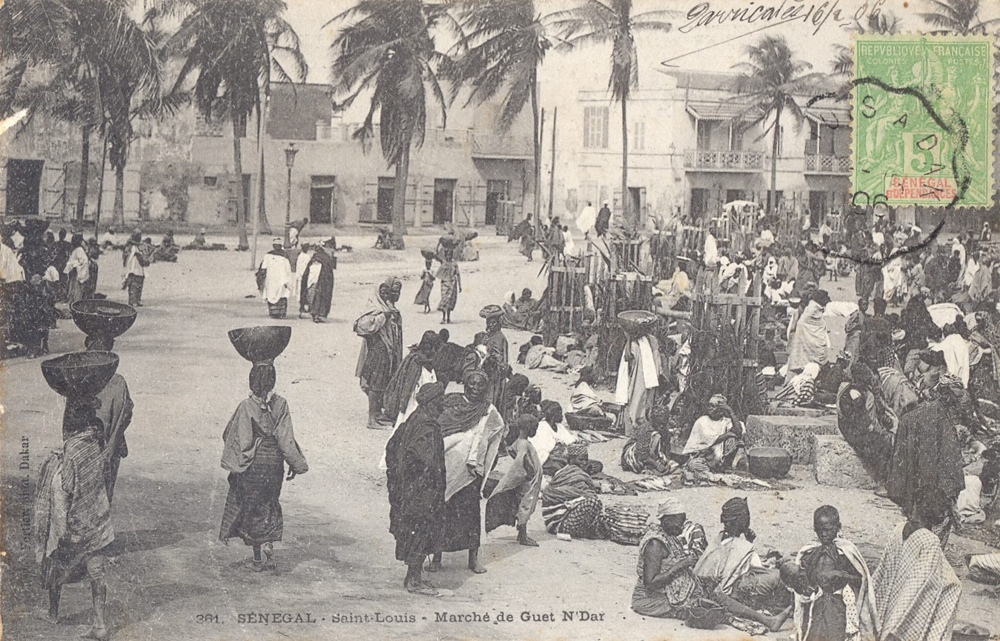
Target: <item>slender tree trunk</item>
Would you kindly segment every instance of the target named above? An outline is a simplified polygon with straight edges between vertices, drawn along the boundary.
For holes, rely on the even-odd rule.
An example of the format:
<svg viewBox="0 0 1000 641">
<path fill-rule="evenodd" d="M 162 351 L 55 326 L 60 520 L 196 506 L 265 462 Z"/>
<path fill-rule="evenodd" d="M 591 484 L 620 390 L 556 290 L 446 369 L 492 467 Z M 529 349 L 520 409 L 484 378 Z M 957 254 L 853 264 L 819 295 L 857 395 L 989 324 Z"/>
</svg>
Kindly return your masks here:
<svg viewBox="0 0 1000 641">
<path fill-rule="evenodd" d="M 628 191 L 628 131 L 627 108 L 627 98 L 623 97 L 621 102 L 622 120 L 622 183 L 621 187 L 623 220 L 625 221 L 626 227 L 631 233 L 638 229 L 638 214 L 631 212 L 629 192 Z"/>
<path fill-rule="evenodd" d="M 115 225 L 124 225 L 124 194 L 125 168 L 125 164 L 116 164 L 115 169 L 116 178 L 114 206 L 113 211 L 113 220 Z"/>
<path fill-rule="evenodd" d="M 108 137 L 104 134 L 102 149 L 102 159 L 100 171 L 97 200 L 95 216 L 95 240 L 98 235 L 101 218 L 103 199 L 103 189 L 106 170 L 106 165 L 108 153 Z"/>
<path fill-rule="evenodd" d="M 243 174 L 242 167 L 240 138 L 241 132 L 236 119 L 234 117 L 233 122 L 233 151 L 234 171 L 236 175 L 237 219 L 237 223 L 240 249 L 249 249 L 246 222 L 246 205 L 243 188 Z"/>
<path fill-rule="evenodd" d="M 402 152 L 400 159 L 396 164 L 395 171 L 392 216 L 392 228 L 395 235 L 401 239 L 406 234 L 405 207 L 405 199 L 409 168 L 411 148 L 411 142 L 407 142 Z"/>
<path fill-rule="evenodd" d="M 82 142 L 81 163 L 75 217 L 78 223 L 83 223 L 88 189 L 89 173 L 90 140 L 93 127 L 88 124 L 82 127 Z"/>
<path fill-rule="evenodd" d="M 541 230 L 540 214 L 541 210 L 541 164 L 542 146 L 540 126 L 540 117 L 537 90 L 537 70 L 533 75 L 530 87 L 530 100 L 532 109 L 533 121 L 534 180 L 534 201 L 533 210 L 535 231 Z"/>
<path fill-rule="evenodd" d="M 776 192 L 776 177 L 779 146 L 781 107 L 776 108 L 772 145 L 771 174 L 769 198 L 770 210 L 771 214 L 775 215 L 777 211 Z"/>
<path fill-rule="evenodd" d="M 271 230 L 266 213 L 265 186 L 264 154 L 267 132 L 267 119 L 269 116 L 269 102 L 270 94 L 269 85 L 266 85 L 264 93 L 264 99 L 261 109 L 263 115 L 258 114 L 259 121 L 258 130 L 258 138 L 260 149 L 259 163 L 260 167 L 260 186 L 259 188 L 260 200 L 258 208 L 258 219 L 259 231 L 264 234 L 270 234 Z"/>
</svg>

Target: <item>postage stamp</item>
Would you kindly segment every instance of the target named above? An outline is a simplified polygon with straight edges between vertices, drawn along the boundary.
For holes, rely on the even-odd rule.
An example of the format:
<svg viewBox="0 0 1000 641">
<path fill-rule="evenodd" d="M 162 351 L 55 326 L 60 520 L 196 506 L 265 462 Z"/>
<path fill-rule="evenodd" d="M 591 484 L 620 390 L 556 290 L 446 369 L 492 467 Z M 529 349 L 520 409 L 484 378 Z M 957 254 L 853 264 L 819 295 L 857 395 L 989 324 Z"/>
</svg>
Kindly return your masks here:
<svg viewBox="0 0 1000 641">
<path fill-rule="evenodd" d="M 994 52 L 992 35 L 886 35 L 870 34 L 854 38 L 855 72 L 853 83 L 853 189 L 855 201 L 865 205 L 902 205 L 990 207 L 993 193 L 994 125 Z"/>
</svg>

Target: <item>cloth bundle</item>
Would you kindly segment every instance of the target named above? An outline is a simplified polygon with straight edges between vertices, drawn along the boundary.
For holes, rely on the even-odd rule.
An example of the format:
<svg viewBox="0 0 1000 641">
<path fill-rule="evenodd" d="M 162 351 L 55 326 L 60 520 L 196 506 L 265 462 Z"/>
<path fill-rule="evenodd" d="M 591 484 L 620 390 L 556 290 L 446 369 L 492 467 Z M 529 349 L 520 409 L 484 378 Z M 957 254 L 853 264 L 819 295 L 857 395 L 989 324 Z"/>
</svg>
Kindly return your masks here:
<svg viewBox="0 0 1000 641">
<path fill-rule="evenodd" d="M 605 506 L 605 516 L 610 528 L 612 540 L 618 544 L 625 545 L 637 546 L 642 538 L 650 517 L 649 513 L 635 508 L 621 506 L 617 507 L 611 506 Z"/>
</svg>

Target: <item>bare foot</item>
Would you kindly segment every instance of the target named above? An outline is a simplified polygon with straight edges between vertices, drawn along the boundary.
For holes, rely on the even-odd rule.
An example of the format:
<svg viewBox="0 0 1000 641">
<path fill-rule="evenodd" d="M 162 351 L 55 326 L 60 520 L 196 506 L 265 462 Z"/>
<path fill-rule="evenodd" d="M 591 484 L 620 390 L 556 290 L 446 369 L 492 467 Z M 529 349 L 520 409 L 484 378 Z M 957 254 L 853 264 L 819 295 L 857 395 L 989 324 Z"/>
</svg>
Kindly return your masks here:
<svg viewBox="0 0 1000 641">
<path fill-rule="evenodd" d="M 534 547 L 539 547 L 538 543 L 529 537 L 525 536 L 524 538 L 518 540 L 518 543 L 523 546 Z"/>
<path fill-rule="evenodd" d="M 427 565 L 424 570 L 428 572 L 437 572 L 441 570 L 442 566 L 441 562 L 437 561 L 433 561 Z"/>
<path fill-rule="evenodd" d="M 52 624 L 58 624 L 58 615 L 53 615 L 53 613 L 46 609 L 37 610 L 34 614 L 34 618 L 38 620 Z"/>
<path fill-rule="evenodd" d="M 110 638 L 109 630 L 105 627 L 97 627 L 95 626 L 85 634 L 80 636 L 82 638 L 91 639 L 95 639 L 99 641 L 105 641 Z"/>
<path fill-rule="evenodd" d="M 771 617 L 767 626 L 771 632 L 776 632 L 781 629 L 786 620 L 791 616 L 793 610 L 793 606 L 790 606 L 774 617 Z"/>
<path fill-rule="evenodd" d="M 487 572 L 486 568 L 477 562 L 475 565 L 470 565 L 469 568 L 473 573 L 478 574 L 483 574 Z"/>
</svg>

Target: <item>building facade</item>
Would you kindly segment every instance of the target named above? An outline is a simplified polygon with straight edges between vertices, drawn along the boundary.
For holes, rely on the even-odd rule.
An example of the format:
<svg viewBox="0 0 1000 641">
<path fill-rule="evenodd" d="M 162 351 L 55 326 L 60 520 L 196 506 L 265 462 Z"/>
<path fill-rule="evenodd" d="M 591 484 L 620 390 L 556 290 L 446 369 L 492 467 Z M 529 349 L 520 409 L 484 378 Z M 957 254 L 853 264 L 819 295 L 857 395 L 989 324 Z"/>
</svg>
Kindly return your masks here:
<svg viewBox="0 0 1000 641">
<path fill-rule="evenodd" d="M 378 124 L 368 150 L 353 136 L 365 112 L 335 110 L 329 86 L 275 84 L 270 102 L 263 146 L 264 213 L 269 224 L 278 229 L 284 222 L 289 201 L 292 220 L 307 218 L 316 225 L 352 226 L 390 222 L 395 170 L 385 162 L 378 145 Z M 424 144 L 412 150 L 405 208 L 407 223 L 417 227 L 448 224 L 479 227 L 518 220 L 533 209 L 534 171 L 530 113 L 522 116 L 507 133 L 495 129 L 496 104 L 465 108 L 457 101 L 445 118 L 439 113 L 430 112 Z M 168 120 L 139 123 L 124 181 L 125 221 L 174 221 L 216 227 L 232 226 L 236 220 L 238 189 L 242 188 L 251 216 L 259 209 L 261 162 L 253 121 L 241 143 L 242 176 L 236 176 L 232 126 L 227 122 L 207 121 L 190 108 Z M 79 130 L 39 113 L 5 142 L 0 167 L 0 211 L 7 217 L 42 216 L 56 221 L 72 219 L 77 199 L 80 172 L 81 138 Z M 102 150 L 100 138 L 92 138 L 86 217 L 92 219 L 97 208 Z M 110 167 L 106 168 L 101 205 L 102 221 L 110 218 L 114 201 L 115 179 Z M 285 149 L 296 149 L 290 180 Z"/>
<path fill-rule="evenodd" d="M 645 216 L 656 215 L 718 213 L 725 203 L 744 199 L 768 205 L 771 174 L 771 135 L 761 125 L 743 129 L 735 120 L 746 108 L 732 88 L 735 75 L 722 73 L 647 70 L 628 104 L 629 162 L 628 196 L 631 206 Z M 782 117 L 776 179 L 777 202 L 785 211 L 810 212 L 816 225 L 824 214 L 844 210 L 849 204 L 850 174 L 849 105 L 825 100 L 806 108 L 807 96 L 799 100 L 805 118 L 799 123 L 788 113 Z M 579 91 L 568 122 L 576 127 L 558 131 L 561 141 L 556 153 L 556 193 L 553 212 L 571 217 L 591 201 L 597 207 L 606 202 L 617 212 L 621 207 L 621 108 L 610 101 L 606 89 Z"/>
</svg>

